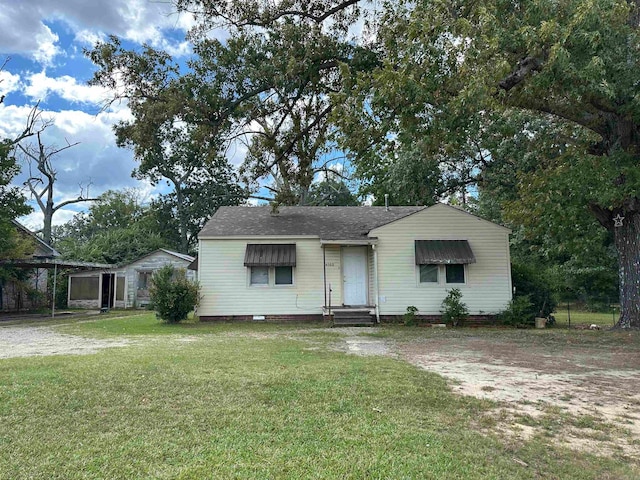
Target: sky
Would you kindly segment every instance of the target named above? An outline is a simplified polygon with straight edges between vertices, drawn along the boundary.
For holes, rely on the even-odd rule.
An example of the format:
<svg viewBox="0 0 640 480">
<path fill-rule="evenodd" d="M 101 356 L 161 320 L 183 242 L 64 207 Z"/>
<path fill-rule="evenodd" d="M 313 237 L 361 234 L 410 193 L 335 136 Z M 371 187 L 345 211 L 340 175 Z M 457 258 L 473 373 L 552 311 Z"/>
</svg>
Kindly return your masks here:
<svg viewBox="0 0 640 480">
<path fill-rule="evenodd" d="M 126 48 L 136 48 L 145 43 L 167 51 L 179 59 L 188 57 L 191 52 L 189 43 L 184 40 L 186 31 L 194 24 L 190 14 L 177 14 L 168 0 L 112 0 L 101 2 L 82 0 L 0 0 L 0 63 L 8 59 L 0 78 L 0 95 L 5 95 L 4 103 L 0 105 L 0 138 L 12 137 L 24 128 L 29 111 L 39 101 L 44 117 L 54 123 L 43 133 L 43 143 L 60 148 L 69 143 L 80 143 L 55 157 L 54 165 L 58 172 L 58 179 L 55 185 L 56 202 L 78 197 L 80 186 L 90 185 L 89 195 L 96 196 L 110 189 L 137 187 L 150 199 L 157 191 L 149 184 L 132 178 L 131 173 L 136 165 L 131 151 L 116 147 L 112 124 L 131 118 L 130 110 L 122 104 L 103 109 L 109 93 L 100 87 L 86 85 L 96 68 L 82 52 L 110 34 L 118 36 Z M 57 212 L 53 224 L 65 223 L 77 212 L 86 208 L 87 204 L 75 204 Z M 19 220 L 32 229 L 41 228 L 42 216 L 32 200 L 35 212 Z M 25 163 L 21 174 L 14 180 L 20 186 L 28 178 L 29 166 Z"/>
</svg>

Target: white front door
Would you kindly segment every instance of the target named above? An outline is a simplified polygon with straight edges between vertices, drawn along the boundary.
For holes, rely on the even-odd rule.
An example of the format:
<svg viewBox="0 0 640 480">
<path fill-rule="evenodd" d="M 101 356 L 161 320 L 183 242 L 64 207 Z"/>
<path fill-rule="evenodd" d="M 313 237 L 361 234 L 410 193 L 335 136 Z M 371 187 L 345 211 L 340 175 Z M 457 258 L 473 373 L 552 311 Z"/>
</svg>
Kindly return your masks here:
<svg viewBox="0 0 640 480">
<path fill-rule="evenodd" d="M 367 305 L 367 286 L 368 282 L 367 273 L 367 247 L 343 247 L 342 251 L 343 271 L 343 289 L 344 295 L 343 304 L 355 306 L 358 305 Z"/>
</svg>

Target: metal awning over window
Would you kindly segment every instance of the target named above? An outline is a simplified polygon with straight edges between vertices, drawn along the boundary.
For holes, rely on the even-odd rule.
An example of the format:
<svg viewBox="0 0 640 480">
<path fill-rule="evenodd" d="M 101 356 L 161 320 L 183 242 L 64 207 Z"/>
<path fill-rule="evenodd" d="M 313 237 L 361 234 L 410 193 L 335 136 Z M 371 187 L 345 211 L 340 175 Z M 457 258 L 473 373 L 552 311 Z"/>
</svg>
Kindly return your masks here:
<svg viewBox="0 0 640 480">
<path fill-rule="evenodd" d="M 295 244 L 247 244 L 245 255 L 244 265 L 248 267 L 261 266 L 296 266 L 296 248 Z"/>
<path fill-rule="evenodd" d="M 477 262 L 475 257 L 467 240 L 415 240 L 415 259 L 416 265 L 439 264 L 468 264 Z"/>
</svg>

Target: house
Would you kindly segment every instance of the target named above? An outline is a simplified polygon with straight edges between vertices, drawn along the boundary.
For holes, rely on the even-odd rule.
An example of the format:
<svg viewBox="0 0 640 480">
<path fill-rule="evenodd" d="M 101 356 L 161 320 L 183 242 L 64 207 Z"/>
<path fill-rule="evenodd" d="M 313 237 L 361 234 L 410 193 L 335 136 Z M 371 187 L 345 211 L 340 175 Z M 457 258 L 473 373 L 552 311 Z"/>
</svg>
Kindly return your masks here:
<svg viewBox="0 0 640 480">
<path fill-rule="evenodd" d="M 448 205 L 437 204 L 429 207 L 281 207 L 275 215 L 269 207 L 221 207 L 199 233 L 198 277 L 201 287 L 201 301 L 197 312 L 201 320 L 319 320 L 332 316 L 335 323 L 356 323 L 393 320 L 404 314 L 409 306 L 417 307 L 420 317 L 435 319 L 440 316 L 441 304 L 449 289 L 459 288 L 472 316 L 480 319 L 503 310 L 512 298 L 508 229 Z"/>
<path fill-rule="evenodd" d="M 165 249 L 159 249 L 140 258 L 129 264 L 97 271 L 79 272 L 70 274 L 68 280 L 68 306 L 80 308 L 128 308 L 143 307 L 150 303 L 149 288 L 152 275 L 157 270 L 168 264 L 178 268 L 186 269 L 194 261 L 194 257 Z M 187 278 L 195 279 L 195 272 L 187 269 Z"/>
<path fill-rule="evenodd" d="M 20 266 L 10 278 L 0 278 L 0 311 L 11 311 L 30 310 L 42 307 L 46 300 L 48 276 L 46 268 L 29 268 L 25 269 Z M 34 250 L 25 257 L 18 260 L 36 263 L 40 261 L 47 261 L 56 259 L 61 256 L 56 250 L 41 239 L 35 234 L 15 220 L 11 221 L 22 239 L 27 240 Z M 13 267 L 16 262 L 14 258 L 14 263 L 2 262 L 8 267 Z"/>
</svg>

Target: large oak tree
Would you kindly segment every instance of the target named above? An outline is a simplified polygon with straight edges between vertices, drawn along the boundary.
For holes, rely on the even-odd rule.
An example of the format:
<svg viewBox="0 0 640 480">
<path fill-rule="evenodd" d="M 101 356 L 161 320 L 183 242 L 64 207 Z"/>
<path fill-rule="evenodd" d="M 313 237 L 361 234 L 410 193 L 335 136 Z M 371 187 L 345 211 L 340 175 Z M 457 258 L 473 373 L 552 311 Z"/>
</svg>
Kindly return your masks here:
<svg viewBox="0 0 640 480">
<path fill-rule="evenodd" d="M 640 79 L 639 5 L 635 0 L 533 0 L 525 2 L 510 0 L 455 1 L 424 0 L 390 5 L 378 36 L 384 67 L 362 78 L 346 100 L 350 115 L 344 115 L 343 131 L 357 142 L 344 142 L 355 151 L 367 152 L 369 145 L 391 145 L 391 150 L 417 140 L 436 158 L 457 155 L 472 139 L 480 145 L 475 159 L 494 160 L 484 145 L 491 124 L 499 117 L 519 110 L 566 126 L 569 136 L 553 138 L 538 137 L 543 149 L 552 142 L 563 154 L 542 160 L 521 175 L 519 187 L 525 192 L 544 194 L 545 189 L 557 188 L 562 184 L 548 179 L 563 178 L 562 202 L 583 206 L 613 235 L 619 262 L 621 317 L 619 327 L 640 327 L 640 97 L 637 92 Z M 534 216 L 539 203 L 520 203 L 521 211 Z M 537 134 L 533 123 L 527 127 L 532 135 Z"/>
</svg>

